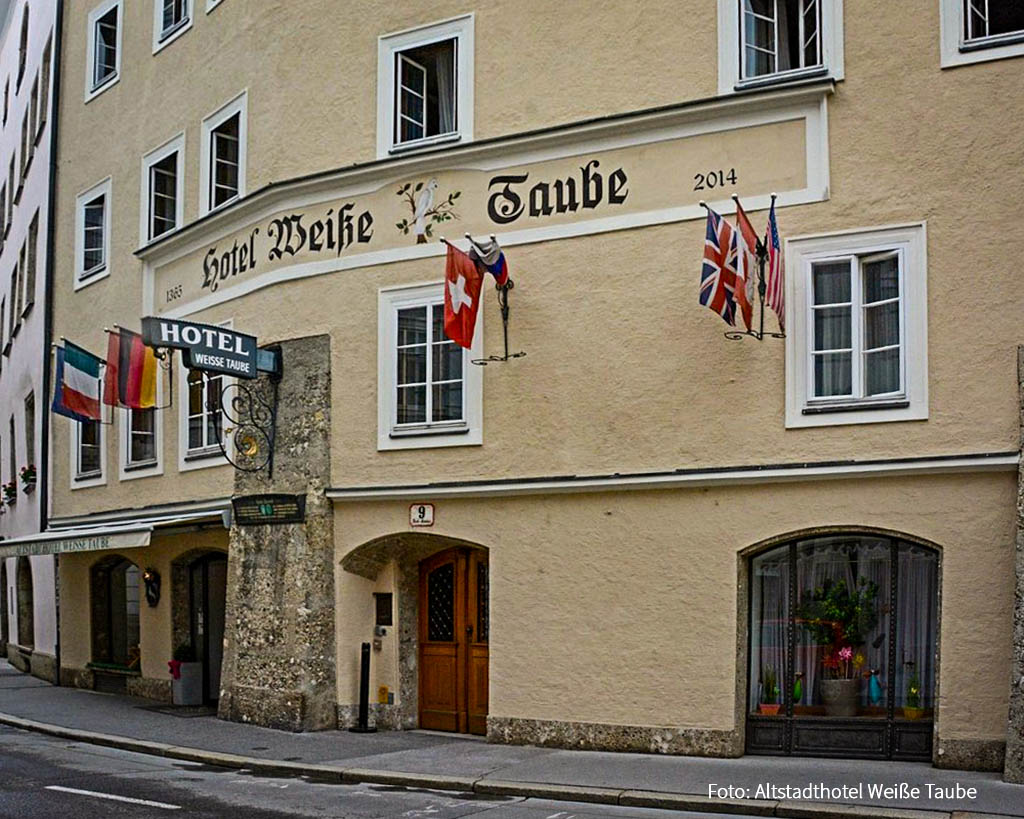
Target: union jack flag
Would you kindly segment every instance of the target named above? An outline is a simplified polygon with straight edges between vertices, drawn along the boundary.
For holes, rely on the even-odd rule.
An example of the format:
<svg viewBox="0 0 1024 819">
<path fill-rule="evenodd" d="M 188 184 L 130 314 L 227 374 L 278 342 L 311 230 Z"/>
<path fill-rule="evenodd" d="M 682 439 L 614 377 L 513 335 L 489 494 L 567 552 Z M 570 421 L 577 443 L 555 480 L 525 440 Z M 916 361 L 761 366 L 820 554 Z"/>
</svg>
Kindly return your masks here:
<svg viewBox="0 0 1024 819">
<path fill-rule="evenodd" d="M 699 302 L 720 315 L 729 325 L 736 326 L 736 316 L 737 257 L 732 228 L 721 215 L 708 208 L 705 245 L 699 294 Z"/>
<path fill-rule="evenodd" d="M 773 197 L 769 215 L 766 239 L 766 243 L 768 247 L 768 267 L 766 279 L 765 303 L 777 314 L 780 329 L 784 330 L 784 276 L 783 259 L 778 228 L 775 211 L 775 201 Z"/>
</svg>

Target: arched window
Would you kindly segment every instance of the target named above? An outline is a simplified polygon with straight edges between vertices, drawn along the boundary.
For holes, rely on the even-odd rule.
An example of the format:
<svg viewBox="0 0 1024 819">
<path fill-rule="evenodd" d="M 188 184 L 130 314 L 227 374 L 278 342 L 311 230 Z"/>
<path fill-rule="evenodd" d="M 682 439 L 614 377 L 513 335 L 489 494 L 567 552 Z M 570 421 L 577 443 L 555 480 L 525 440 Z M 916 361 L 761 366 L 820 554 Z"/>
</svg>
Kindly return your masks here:
<svg viewBox="0 0 1024 819">
<path fill-rule="evenodd" d="M 91 617 L 93 662 L 139 671 L 140 663 L 139 645 L 140 639 L 139 619 L 140 601 L 140 570 L 134 563 L 118 555 L 105 559 L 93 566 L 91 573 Z"/>
<path fill-rule="evenodd" d="M 751 558 L 747 751 L 879 758 L 930 759 L 938 625 L 938 553 L 933 549 L 893 537 L 854 533 L 797 539 Z"/>
<path fill-rule="evenodd" d="M 33 581 L 30 561 L 26 556 L 18 557 L 16 582 L 17 588 L 18 638 L 18 644 L 23 647 L 28 648 L 34 647 L 34 596 Z"/>
<path fill-rule="evenodd" d="M 19 60 L 17 82 L 19 89 L 23 77 L 25 73 L 28 47 L 29 27 L 29 6 L 27 2 L 23 11 L 19 50 Z"/>
</svg>

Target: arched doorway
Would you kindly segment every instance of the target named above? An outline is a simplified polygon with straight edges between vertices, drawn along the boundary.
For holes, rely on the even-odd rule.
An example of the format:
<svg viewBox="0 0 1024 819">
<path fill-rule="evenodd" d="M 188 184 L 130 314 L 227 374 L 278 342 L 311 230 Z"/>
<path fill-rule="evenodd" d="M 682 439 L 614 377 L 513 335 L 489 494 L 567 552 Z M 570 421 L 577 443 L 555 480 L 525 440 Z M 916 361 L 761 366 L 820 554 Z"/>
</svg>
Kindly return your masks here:
<svg viewBox="0 0 1024 819">
<path fill-rule="evenodd" d="M 34 648 L 34 594 L 31 564 L 27 556 L 18 557 L 16 573 L 18 628 L 18 644 L 24 648 Z"/>
<path fill-rule="evenodd" d="M 419 692 L 419 721 L 422 728 L 485 735 L 488 709 L 489 619 L 489 583 L 487 553 L 480 549 L 452 548 L 420 561 L 419 620 L 420 679 Z"/>
<path fill-rule="evenodd" d="M 8 602 L 7 572 L 5 559 L 0 559 L 0 658 L 6 658 L 7 643 L 10 639 L 9 627 Z"/>
<path fill-rule="evenodd" d="M 197 660 L 203 664 L 203 690 L 205 703 L 216 703 L 219 699 L 225 620 L 227 569 L 227 557 L 222 553 L 214 552 L 203 555 L 188 564 L 189 606 L 189 638 Z"/>
<path fill-rule="evenodd" d="M 938 551 L 930 546 L 886 534 L 852 532 L 799 537 L 752 556 L 749 565 L 749 651 L 747 701 L 747 752 L 754 753 L 917 760 L 930 761 L 938 647 Z"/>
<path fill-rule="evenodd" d="M 138 672 L 141 662 L 139 649 L 140 639 L 139 613 L 140 609 L 140 581 L 141 573 L 137 565 L 118 554 L 101 560 L 92 567 L 90 574 L 91 606 L 92 663 Z"/>
</svg>

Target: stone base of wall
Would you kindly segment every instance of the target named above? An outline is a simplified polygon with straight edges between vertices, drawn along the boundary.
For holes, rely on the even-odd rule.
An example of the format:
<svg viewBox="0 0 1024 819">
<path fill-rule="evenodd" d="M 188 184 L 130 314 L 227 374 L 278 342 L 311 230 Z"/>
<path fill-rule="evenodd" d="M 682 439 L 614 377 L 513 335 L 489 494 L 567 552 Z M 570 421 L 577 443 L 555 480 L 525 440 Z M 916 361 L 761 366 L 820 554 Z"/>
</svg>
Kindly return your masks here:
<svg viewBox="0 0 1024 819">
<path fill-rule="evenodd" d="M 131 696 L 154 700 L 168 703 L 172 703 L 172 687 L 171 680 L 163 680 L 141 677 L 127 677 L 126 682 L 126 693 Z"/>
<path fill-rule="evenodd" d="M 31 650 L 23 649 L 12 643 L 8 643 L 7 650 L 7 658 L 10 664 L 19 670 L 26 673 L 31 672 Z"/>
<path fill-rule="evenodd" d="M 609 724 L 524 719 L 492 716 L 487 719 L 487 738 L 489 742 L 583 750 L 592 750 L 716 757 L 738 757 L 744 755 L 741 732 L 653 726 L 628 726 Z"/>
<path fill-rule="evenodd" d="M 379 730 L 409 730 L 417 727 L 417 721 L 415 717 L 411 718 L 404 714 L 398 705 L 391 704 L 369 703 L 369 723 L 371 727 L 375 726 Z M 339 729 L 348 729 L 358 725 L 359 705 L 338 705 L 337 706 L 337 725 Z"/>
<path fill-rule="evenodd" d="M 938 768 L 984 771 L 1002 771 L 1004 766 L 1005 742 L 998 740 L 947 739 L 940 738 L 934 756 L 934 765 Z"/>
<path fill-rule="evenodd" d="M 68 667 L 61 667 L 60 677 L 62 687 L 71 687 L 89 690 L 93 690 L 94 686 L 94 679 L 92 671 L 88 669 Z"/>
<path fill-rule="evenodd" d="M 306 696 L 299 691 L 280 691 L 239 685 L 235 685 L 223 692 L 218 704 L 218 717 L 225 720 L 247 723 L 275 729 L 296 732 L 309 731 Z M 333 728 L 333 724 L 313 728 L 313 730 Z"/>
<path fill-rule="evenodd" d="M 32 675 L 53 684 L 57 683 L 57 668 L 56 659 L 54 655 L 37 652 L 33 652 L 30 659 L 30 670 Z"/>
</svg>

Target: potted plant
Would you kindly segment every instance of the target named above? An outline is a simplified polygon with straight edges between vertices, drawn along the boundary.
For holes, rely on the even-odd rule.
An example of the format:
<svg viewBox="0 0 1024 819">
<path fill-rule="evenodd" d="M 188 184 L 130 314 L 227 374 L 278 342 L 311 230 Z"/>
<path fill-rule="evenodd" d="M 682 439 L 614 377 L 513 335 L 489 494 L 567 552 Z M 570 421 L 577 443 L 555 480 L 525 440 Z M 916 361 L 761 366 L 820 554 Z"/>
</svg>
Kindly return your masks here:
<svg viewBox="0 0 1024 819">
<path fill-rule="evenodd" d="M 203 704 L 203 667 L 201 662 L 197 662 L 194 649 L 190 644 L 183 643 L 174 650 L 172 660 L 167 663 L 172 677 L 172 701 L 174 705 L 186 705 L 191 706 Z"/>
<path fill-rule="evenodd" d="M 762 671 L 762 700 L 758 707 L 758 712 L 762 714 L 771 715 L 777 715 L 780 709 L 781 705 L 778 700 L 780 692 L 777 682 L 777 676 L 774 668 L 770 666 L 765 666 Z"/>
<path fill-rule="evenodd" d="M 837 581 L 827 580 L 817 587 L 804 593 L 797 611 L 797 619 L 810 633 L 816 644 L 823 646 L 821 693 L 827 715 L 847 717 L 856 715 L 858 700 L 859 670 L 865 661 L 864 655 L 855 649 L 864 644 L 866 637 L 877 624 L 877 610 L 875 605 L 878 589 L 877 584 L 860 577 L 851 589 L 844 580 Z"/>
<path fill-rule="evenodd" d="M 905 719 L 914 720 L 920 719 L 923 715 L 925 709 L 921 707 L 921 686 L 920 679 L 913 663 L 907 663 L 912 669 L 906 683 L 907 686 L 905 700 L 905 704 L 902 710 Z"/>
<path fill-rule="evenodd" d="M 34 491 L 37 480 L 37 474 L 35 464 L 30 464 L 21 468 L 20 475 L 23 486 L 23 493 L 28 494 Z"/>
<path fill-rule="evenodd" d="M 10 482 L 2 485 L 3 498 L 7 505 L 13 505 L 17 499 L 17 486 L 16 481 L 12 479 Z"/>
</svg>

